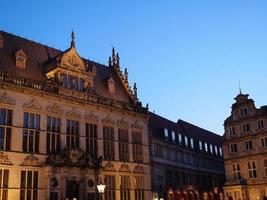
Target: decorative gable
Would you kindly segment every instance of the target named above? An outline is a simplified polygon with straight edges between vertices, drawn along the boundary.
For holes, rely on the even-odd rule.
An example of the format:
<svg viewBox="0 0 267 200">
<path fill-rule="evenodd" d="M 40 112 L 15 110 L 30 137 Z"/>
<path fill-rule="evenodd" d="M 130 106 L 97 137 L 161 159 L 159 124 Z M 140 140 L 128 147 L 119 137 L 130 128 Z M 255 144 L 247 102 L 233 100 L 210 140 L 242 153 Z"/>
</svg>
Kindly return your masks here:
<svg viewBox="0 0 267 200">
<path fill-rule="evenodd" d="M 42 163 L 40 162 L 38 157 L 32 154 L 28 156 L 27 156 L 21 164 L 21 166 L 26 166 L 41 167 L 42 165 Z"/>
<path fill-rule="evenodd" d="M 107 81 L 108 91 L 113 94 L 114 92 L 115 94 L 115 82 L 113 78 L 111 76 Z"/>
<path fill-rule="evenodd" d="M 41 111 L 42 110 L 42 106 L 33 98 L 30 102 L 26 103 L 23 104 L 23 108 L 37 110 L 37 111 Z"/>
<path fill-rule="evenodd" d="M 0 102 L 6 104 L 15 105 L 16 103 L 15 99 L 9 96 L 8 96 L 6 92 L 4 92 L 4 93 L 0 95 Z"/>
<path fill-rule="evenodd" d="M 25 69 L 24 68 L 26 67 L 27 57 L 25 53 L 22 49 L 20 49 L 15 53 L 15 57 L 16 65 L 17 67 Z"/>
<path fill-rule="evenodd" d="M 0 33 L 0 48 L 3 48 L 4 44 L 4 39 L 2 35 Z"/>
</svg>

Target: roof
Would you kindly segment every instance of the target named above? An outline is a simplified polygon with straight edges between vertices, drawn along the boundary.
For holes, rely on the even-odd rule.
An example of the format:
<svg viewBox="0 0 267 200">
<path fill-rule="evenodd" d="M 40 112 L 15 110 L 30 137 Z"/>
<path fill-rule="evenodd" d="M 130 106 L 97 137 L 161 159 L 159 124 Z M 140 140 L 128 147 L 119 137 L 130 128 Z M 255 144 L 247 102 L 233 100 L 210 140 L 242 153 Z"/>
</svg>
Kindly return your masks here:
<svg viewBox="0 0 267 200">
<path fill-rule="evenodd" d="M 4 44 L 3 48 L 0 48 L 0 71 L 15 76 L 37 80 L 42 81 L 46 81 L 45 70 L 45 63 L 51 64 L 57 56 L 63 53 L 63 52 L 59 50 L 15 35 L 2 31 L 0 31 L 0 35 L 4 38 Z M 97 74 L 94 80 L 94 83 L 96 94 L 103 97 L 127 103 L 133 103 L 131 98 L 125 89 L 125 88 L 118 76 L 115 72 L 113 68 L 82 58 L 89 66 L 96 66 Z M 25 69 L 20 68 L 16 67 L 15 58 L 15 53 L 21 49 L 27 56 L 27 65 Z M 115 93 L 109 93 L 107 85 L 107 79 L 112 77 L 115 82 Z"/>
<path fill-rule="evenodd" d="M 179 119 L 177 123 L 151 112 L 149 114 L 150 116 L 149 125 L 153 130 L 154 131 L 157 129 L 162 129 L 166 128 L 169 130 L 176 131 L 174 132 L 181 133 L 191 138 L 192 138 L 197 141 L 198 140 L 219 146 L 221 146 L 222 140 L 222 136 L 218 135 L 214 133 L 199 127 L 183 120 Z"/>
</svg>

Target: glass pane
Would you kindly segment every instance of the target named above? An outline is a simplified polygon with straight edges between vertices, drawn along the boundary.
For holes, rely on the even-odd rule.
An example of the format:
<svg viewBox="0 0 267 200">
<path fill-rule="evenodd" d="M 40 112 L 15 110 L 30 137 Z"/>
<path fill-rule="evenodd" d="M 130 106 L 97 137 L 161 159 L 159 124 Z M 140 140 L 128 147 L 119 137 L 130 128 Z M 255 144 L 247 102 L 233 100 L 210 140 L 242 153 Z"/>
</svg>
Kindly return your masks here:
<svg viewBox="0 0 267 200">
<path fill-rule="evenodd" d="M 49 115 L 47 118 L 47 130 L 50 131 L 51 129 L 51 117 Z"/>
<path fill-rule="evenodd" d="M 20 184 L 21 186 L 19 187 L 24 188 L 25 188 L 26 175 L 26 171 L 21 171 L 21 179 Z"/>
<path fill-rule="evenodd" d="M 4 137 L 5 139 L 4 127 L 0 127 L 0 149 L 4 149 Z"/>
<path fill-rule="evenodd" d="M 40 128 L 40 115 L 38 114 L 36 115 L 35 128 L 39 130 Z"/>
<path fill-rule="evenodd" d="M 30 171 L 28 171 L 27 176 L 27 188 L 32 188 L 32 172 Z"/>
<path fill-rule="evenodd" d="M 52 117 L 52 131 L 55 132 L 56 132 L 56 118 L 54 117 Z"/>
<path fill-rule="evenodd" d="M 38 187 L 38 173 L 36 170 L 34 173 L 34 181 L 33 188 L 37 189 Z"/>
<path fill-rule="evenodd" d="M 29 132 L 29 152 L 33 152 L 33 144 L 34 140 L 33 142 L 34 133 L 31 129 Z"/>
<path fill-rule="evenodd" d="M 37 152 L 38 154 L 39 150 L 39 131 L 36 131 L 35 134 L 35 152 Z"/>
<path fill-rule="evenodd" d="M 4 188 L 8 188 L 9 174 L 9 170 L 4 170 L 4 175 L 3 182 L 3 186 Z"/>
<path fill-rule="evenodd" d="M 10 150 L 11 144 L 11 128 L 6 128 L 6 149 L 9 150 Z"/>
<path fill-rule="evenodd" d="M 1 108 L 0 115 L 0 123 L 1 125 L 5 125 L 6 123 L 6 109 Z"/>
<path fill-rule="evenodd" d="M 7 117 L 7 125 L 11 126 L 12 124 L 12 119 L 13 111 L 12 110 L 8 110 Z"/>
<path fill-rule="evenodd" d="M 24 119 L 23 126 L 24 128 L 28 128 L 28 124 L 29 114 L 26 112 L 24 112 Z"/>
<path fill-rule="evenodd" d="M 33 129 L 34 127 L 34 114 L 30 113 L 30 119 L 28 120 L 30 120 L 29 124 L 29 128 Z"/>
</svg>

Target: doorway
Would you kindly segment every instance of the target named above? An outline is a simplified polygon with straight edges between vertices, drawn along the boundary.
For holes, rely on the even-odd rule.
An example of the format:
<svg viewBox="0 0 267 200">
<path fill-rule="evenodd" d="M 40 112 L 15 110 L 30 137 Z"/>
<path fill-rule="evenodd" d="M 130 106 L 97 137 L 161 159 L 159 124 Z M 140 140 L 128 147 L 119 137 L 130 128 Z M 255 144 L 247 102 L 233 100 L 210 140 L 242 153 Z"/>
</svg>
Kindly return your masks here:
<svg viewBox="0 0 267 200">
<path fill-rule="evenodd" d="M 69 181 L 67 181 L 67 184 L 66 197 L 67 198 L 70 200 L 73 200 L 75 198 L 78 200 L 79 200 L 79 183 L 78 185 L 77 181 L 73 180 Z"/>
</svg>

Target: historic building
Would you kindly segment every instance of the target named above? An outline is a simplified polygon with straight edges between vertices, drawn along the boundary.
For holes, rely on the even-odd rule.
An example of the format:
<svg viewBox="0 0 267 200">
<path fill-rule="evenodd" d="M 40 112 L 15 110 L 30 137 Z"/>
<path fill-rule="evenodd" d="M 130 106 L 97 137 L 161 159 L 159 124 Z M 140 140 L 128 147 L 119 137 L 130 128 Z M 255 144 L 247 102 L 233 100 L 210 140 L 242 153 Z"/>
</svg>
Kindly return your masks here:
<svg viewBox="0 0 267 200">
<path fill-rule="evenodd" d="M 256 108 L 253 100 L 248 98 L 249 95 L 240 93 L 235 98 L 235 102 L 232 106 L 231 115 L 225 120 L 224 124 L 225 130 L 223 146 L 224 150 L 224 154 L 226 175 L 226 180 L 224 189 L 225 195 L 229 200 L 258 200 L 267 199 L 267 124 L 267 106 L 263 106 L 259 108 Z"/>
<path fill-rule="evenodd" d="M 176 123 L 150 112 L 149 129 L 149 134 L 151 169 L 151 176 L 152 190 L 154 199 L 164 198 L 166 200 L 185 200 L 212 199 L 214 200 L 223 198 L 222 188 L 225 178 L 223 159 L 223 153 L 221 145 L 222 137 L 184 121 L 180 120 Z"/>
<path fill-rule="evenodd" d="M 77 52 L 73 33 L 70 47 L 64 52 L 5 32 L 0 30 L 0 170 L 0 200 L 62 200 L 75 198 L 81 200 L 95 199 L 97 193 L 96 186 L 102 180 L 106 185 L 104 200 L 151 200 L 151 193 L 148 132 L 148 113 L 138 100 L 136 84 L 131 90 L 128 81 L 128 71 L 121 72 L 119 56 L 113 48 L 108 67 L 80 57 Z"/>
</svg>

